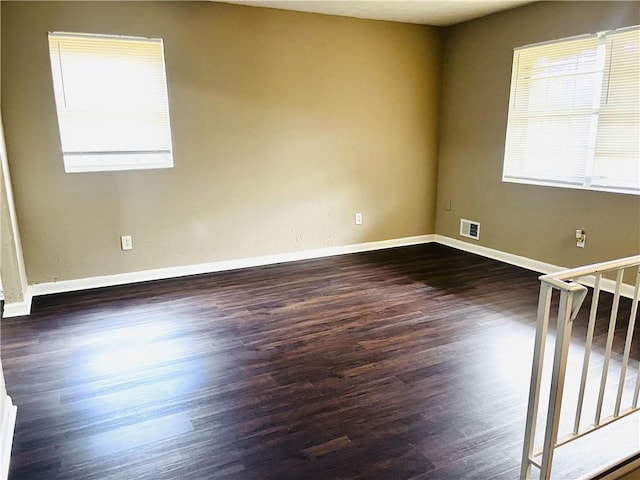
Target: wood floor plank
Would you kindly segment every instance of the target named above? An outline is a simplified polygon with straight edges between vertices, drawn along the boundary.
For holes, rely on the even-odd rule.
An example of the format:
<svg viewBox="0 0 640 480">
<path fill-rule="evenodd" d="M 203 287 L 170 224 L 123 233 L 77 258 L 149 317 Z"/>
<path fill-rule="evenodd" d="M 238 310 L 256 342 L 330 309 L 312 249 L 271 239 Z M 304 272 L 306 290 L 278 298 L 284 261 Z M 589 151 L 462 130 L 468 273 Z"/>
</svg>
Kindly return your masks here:
<svg viewBox="0 0 640 480">
<path fill-rule="evenodd" d="M 535 273 L 442 246 L 430 244 L 42 297 L 34 299 L 32 317 L 2 320 L 1 352 L 8 390 L 18 408 L 10 480 L 350 479 L 515 479 L 519 471 L 539 284 Z M 599 319 L 594 352 L 602 351 L 607 329 Z M 624 332 L 630 303 L 623 299 L 617 332 Z M 585 335 L 587 318 L 582 314 L 575 320 L 574 332 Z M 640 356 L 640 331 L 631 351 L 635 362 Z M 622 344 L 616 338 L 614 362 L 619 361 Z M 608 314 L 606 306 L 599 314 L 604 319 Z"/>
</svg>

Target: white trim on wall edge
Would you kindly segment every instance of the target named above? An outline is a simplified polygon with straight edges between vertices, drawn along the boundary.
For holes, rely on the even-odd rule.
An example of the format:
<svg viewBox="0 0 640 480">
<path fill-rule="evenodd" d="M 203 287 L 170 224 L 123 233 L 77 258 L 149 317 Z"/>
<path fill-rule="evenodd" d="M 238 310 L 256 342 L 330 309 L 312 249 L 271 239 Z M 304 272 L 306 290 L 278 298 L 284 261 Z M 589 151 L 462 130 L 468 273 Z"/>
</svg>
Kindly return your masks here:
<svg viewBox="0 0 640 480">
<path fill-rule="evenodd" d="M 13 436 L 17 412 L 17 407 L 12 402 L 11 397 L 7 396 L 5 400 L 5 407 L 3 412 L 0 412 L 1 417 L 0 446 L 0 480 L 7 480 L 13 440 Z"/>
<path fill-rule="evenodd" d="M 506 263 L 544 274 L 556 273 L 566 269 L 566 267 L 558 266 L 509 253 L 460 240 L 440 235 L 436 235 L 435 242 L 461 250 Z"/>
<path fill-rule="evenodd" d="M 2 317 L 5 318 L 21 316 L 29 315 L 31 311 L 32 296 L 33 295 L 28 286 L 25 298 L 22 302 L 5 303 L 3 308 Z"/>
<path fill-rule="evenodd" d="M 530 270 L 543 274 L 550 274 L 559 272 L 568 268 L 542 262 L 528 258 L 478 245 L 444 236 L 436 235 L 435 242 L 461 250 Z M 629 284 L 622 284 L 620 292 L 621 296 L 632 299 L 634 295 L 634 286 Z M 615 281 L 607 279 L 601 279 L 601 290 L 611 293 L 615 292 Z M 582 277 L 580 280 L 581 283 L 593 288 L 595 280 L 594 277 Z"/>
<path fill-rule="evenodd" d="M 238 259 L 175 267 L 171 267 L 135 272 L 45 283 L 30 285 L 24 302 L 4 304 L 4 317 L 16 317 L 30 314 L 32 296 L 60 293 L 149 281 L 166 279 L 192 275 L 203 274 L 317 258 L 435 242 L 447 246 L 523 268 L 543 274 L 556 273 L 566 268 L 456 239 L 436 234 L 431 234 L 403 238 L 302 251 Z M 624 284 L 620 294 L 633 299 L 633 286 Z M 602 283 L 602 290 L 613 292 L 615 282 L 604 279 Z M 586 278 L 585 285 L 594 286 Z"/>
<path fill-rule="evenodd" d="M 609 463 L 598 470 L 579 478 L 578 480 L 590 480 L 600 475 L 600 480 L 616 480 L 625 475 L 639 468 L 640 468 L 640 458 L 634 458 L 639 454 L 636 452 L 618 461 Z M 619 468 L 615 468 L 620 465 L 623 465 Z M 605 474 L 606 471 L 610 472 Z"/>
<path fill-rule="evenodd" d="M 434 234 L 403 238 L 323 248 L 311 250 L 220 261 L 201 264 L 164 268 L 142 271 L 45 283 L 31 285 L 28 292 L 33 296 L 44 295 L 134 283 L 210 273 L 310 259 L 346 254 L 362 252 L 429 243 L 433 242 L 435 238 Z M 5 317 L 29 314 L 18 308 L 6 308 L 16 304 L 7 304 L 5 308 Z"/>
</svg>

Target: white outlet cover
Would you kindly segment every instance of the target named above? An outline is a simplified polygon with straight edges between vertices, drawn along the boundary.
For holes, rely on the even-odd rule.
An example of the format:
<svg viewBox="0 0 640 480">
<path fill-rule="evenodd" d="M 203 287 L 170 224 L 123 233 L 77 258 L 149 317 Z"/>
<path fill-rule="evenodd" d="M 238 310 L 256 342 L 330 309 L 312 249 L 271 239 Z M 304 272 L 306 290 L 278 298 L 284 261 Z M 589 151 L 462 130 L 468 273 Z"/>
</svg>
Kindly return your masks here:
<svg viewBox="0 0 640 480">
<path fill-rule="evenodd" d="M 132 250 L 132 237 L 129 235 L 125 236 L 121 236 L 121 246 L 122 250 Z"/>
</svg>

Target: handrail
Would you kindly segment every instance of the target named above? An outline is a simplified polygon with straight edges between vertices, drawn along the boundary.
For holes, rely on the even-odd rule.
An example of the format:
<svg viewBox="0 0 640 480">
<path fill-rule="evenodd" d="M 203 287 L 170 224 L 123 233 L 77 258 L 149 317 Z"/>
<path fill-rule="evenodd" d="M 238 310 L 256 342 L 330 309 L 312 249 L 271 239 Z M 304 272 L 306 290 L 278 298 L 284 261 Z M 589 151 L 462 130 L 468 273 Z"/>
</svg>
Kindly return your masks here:
<svg viewBox="0 0 640 480">
<path fill-rule="evenodd" d="M 547 274 L 540 276 L 538 280 L 550 282 L 553 280 L 567 280 L 574 279 L 589 275 L 594 275 L 598 273 L 602 273 L 636 266 L 640 264 L 640 255 L 635 255 L 616 260 L 597 263 L 585 266 L 567 269 L 555 273 Z M 565 288 L 558 285 L 558 288 Z"/>
<path fill-rule="evenodd" d="M 640 382 L 640 364 L 639 362 L 632 403 L 623 409 L 621 404 L 630 358 L 630 351 L 640 298 L 640 255 L 589 265 L 540 276 L 540 291 L 526 425 L 520 479 L 529 480 L 532 467 L 540 468 L 540 480 L 550 479 L 554 450 L 559 447 L 639 410 Z M 584 356 L 578 398 L 572 430 L 567 437 L 558 440 L 560 419 L 569 349 L 572 342 L 572 325 L 588 293 L 586 284 L 593 288 L 586 338 L 584 342 Z M 593 423 L 586 427 L 580 428 L 586 391 L 585 385 L 591 360 L 593 335 L 604 283 L 613 287 L 605 287 L 613 293 L 605 350 L 602 363 L 602 372 L 596 410 Z M 621 295 L 629 297 L 632 302 L 626 333 L 615 406 L 611 415 L 603 419 L 603 398 L 607 382 Z M 541 451 L 535 451 L 534 444 L 542 386 L 544 354 L 552 305 L 551 298 L 555 289 L 560 293 L 557 315 L 557 326 L 544 432 L 544 441 Z M 635 286 L 623 284 L 625 270 L 635 268 Z M 603 273 L 616 272 L 615 280 L 603 279 Z"/>
</svg>

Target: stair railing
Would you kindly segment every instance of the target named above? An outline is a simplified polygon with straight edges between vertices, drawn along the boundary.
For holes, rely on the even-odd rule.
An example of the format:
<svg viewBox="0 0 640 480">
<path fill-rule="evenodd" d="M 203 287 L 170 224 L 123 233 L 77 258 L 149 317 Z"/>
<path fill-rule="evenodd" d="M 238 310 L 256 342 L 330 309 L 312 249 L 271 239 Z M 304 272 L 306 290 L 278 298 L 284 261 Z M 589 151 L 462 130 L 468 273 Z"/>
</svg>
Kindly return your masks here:
<svg viewBox="0 0 640 480">
<path fill-rule="evenodd" d="M 630 355 L 634 329 L 637 319 L 638 302 L 640 293 L 640 255 L 632 257 L 566 270 L 553 274 L 541 276 L 536 332 L 520 478 L 524 480 L 530 480 L 532 466 L 540 470 L 540 480 L 550 480 L 555 449 L 625 417 L 639 410 L 638 401 L 640 390 L 640 365 L 636 370 L 636 378 L 630 380 L 635 383 L 632 400 L 623 406 L 623 392 L 627 383 Z M 593 288 L 591 300 L 580 382 L 573 420 L 573 427 L 568 435 L 559 440 L 559 427 L 572 325 L 588 293 L 587 285 Z M 597 313 L 603 289 L 613 293 L 598 395 L 593 422 L 586 426 L 582 424 L 585 388 L 589 371 Z M 615 404 L 609 416 L 603 417 L 603 402 L 609 374 L 613 343 L 621 296 L 632 298 L 632 302 L 622 357 Z M 554 290 L 560 293 L 546 421 L 544 421 L 544 439 L 541 449 L 535 450 L 536 426 L 538 422 L 538 409 L 540 401 L 544 359 Z M 635 286 L 623 282 L 625 271 L 635 277 Z M 604 276 L 615 276 L 615 281 Z"/>
</svg>

